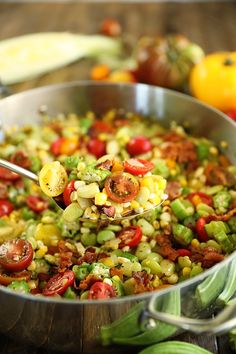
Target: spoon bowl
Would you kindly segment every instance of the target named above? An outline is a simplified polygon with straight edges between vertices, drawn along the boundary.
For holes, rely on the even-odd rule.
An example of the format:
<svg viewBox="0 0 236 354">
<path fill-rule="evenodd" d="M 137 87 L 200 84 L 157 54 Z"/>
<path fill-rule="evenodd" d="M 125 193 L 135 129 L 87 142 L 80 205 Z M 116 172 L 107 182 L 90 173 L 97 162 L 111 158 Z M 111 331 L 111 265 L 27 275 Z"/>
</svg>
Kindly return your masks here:
<svg viewBox="0 0 236 354">
<path fill-rule="evenodd" d="M 109 217 L 104 214 L 101 214 L 105 217 L 97 219 L 86 218 L 80 217 L 79 220 L 83 222 L 88 221 L 88 220 L 95 223 L 99 222 L 100 223 L 104 221 L 105 222 L 113 223 L 114 222 L 119 222 L 126 219 L 132 219 L 138 216 L 141 216 L 156 209 L 158 207 L 168 198 L 167 194 L 163 194 L 161 202 L 152 208 L 142 211 L 144 212 L 138 213 L 130 213 L 121 217 L 117 217 L 115 218 Z M 5 168 L 25 178 L 27 178 L 39 185 L 39 179 L 38 175 L 22 167 L 8 161 L 4 159 L 0 158 L 0 166 Z M 65 206 L 61 193 L 61 195 L 52 198 L 58 206 L 58 207 L 63 210 L 66 208 L 66 204 Z"/>
</svg>

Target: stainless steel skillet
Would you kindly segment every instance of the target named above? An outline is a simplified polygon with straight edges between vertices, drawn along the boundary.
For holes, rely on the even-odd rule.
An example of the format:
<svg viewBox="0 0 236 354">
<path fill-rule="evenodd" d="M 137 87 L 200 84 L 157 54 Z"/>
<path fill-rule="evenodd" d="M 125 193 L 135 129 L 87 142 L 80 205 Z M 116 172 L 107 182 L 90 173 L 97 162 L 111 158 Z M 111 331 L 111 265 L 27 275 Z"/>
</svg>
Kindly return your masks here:
<svg viewBox="0 0 236 354">
<path fill-rule="evenodd" d="M 111 351 L 100 346 L 96 338 L 102 325 L 111 323 L 119 318 L 138 302 L 143 301 L 144 312 L 142 318 L 150 316 L 170 322 L 196 332 L 219 333 L 236 325 L 236 320 L 233 316 L 233 308 L 229 308 L 213 322 L 190 320 L 179 318 L 174 318 L 167 314 L 155 312 L 155 303 L 175 290 L 181 291 L 181 311 L 184 316 L 197 317 L 199 312 L 195 305 L 196 290 L 206 278 L 225 270 L 225 277 L 227 277 L 229 266 L 235 255 L 234 253 L 225 261 L 199 276 L 176 286 L 158 292 L 104 301 L 69 301 L 53 298 L 43 298 L 16 294 L 5 288 L 0 287 L 0 331 L 12 337 L 37 346 L 48 347 L 55 350 L 82 353 L 105 353 Z M 99 115 L 112 108 L 119 108 L 125 111 L 136 111 L 147 117 L 153 117 L 166 126 L 173 120 L 181 124 L 188 122 L 191 133 L 211 138 L 220 144 L 222 140 L 227 141 L 229 146 L 227 153 L 230 159 L 236 163 L 236 152 L 235 145 L 236 125 L 221 113 L 198 102 L 190 97 L 171 91 L 160 88 L 145 85 L 99 84 L 87 82 L 75 82 L 36 89 L 8 97 L 0 101 L 0 120 L 4 128 L 15 124 L 40 123 L 40 116 L 39 111 L 47 108 L 47 113 L 52 116 L 56 114 L 74 112 L 82 114 L 90 110 L 94 111 Z M 213 310 L 213 302 L 208 308 L 201 311 L 201 315 L 205 316 Z M 112 352 L 123 353 L 123 348 L 117 350 L 113 348 Z"/>
</svg>

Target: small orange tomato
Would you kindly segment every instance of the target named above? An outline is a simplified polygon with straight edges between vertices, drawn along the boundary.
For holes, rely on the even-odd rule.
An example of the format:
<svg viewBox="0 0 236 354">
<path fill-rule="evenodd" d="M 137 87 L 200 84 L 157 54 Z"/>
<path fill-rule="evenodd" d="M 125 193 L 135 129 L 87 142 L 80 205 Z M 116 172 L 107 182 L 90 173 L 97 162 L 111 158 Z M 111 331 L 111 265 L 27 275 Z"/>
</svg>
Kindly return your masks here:
<svg viewBox="0 0 236 354">
<path fill-rule="evenodd" d="M 107 79 L 107 81 L 112 82 L 123 82 L 132 83 L 136 82 L 136 80 L 132 72 L 131 72 L 127 70 L 116 70 L 112 72 Z"/>
<path fill-rule="evenodd" d="M 65 155 L 72 155 L 77 149 L 79 145 L 78 137 L 74 136 L 73 137 L 63 138 L 62 142 L 61 140 L 60 150 L 60 154 Z"/>
<path fill-rule="evenodd" d="M 122 32 L 120 23 L 116 20 L 111 18 L 107 18 L 102 22 L 100 32 L 105 35 L 107 36 L 114 37 L 119 36 L 121 33 Z"/>
<path fill-rule="evenodd" d="M 198 64 L 192 69 L 190 76 L 190 89 L 193 96 L 223 111 L 227 111 L 232 109 L 236 109 L 236 52 L 221 52 L 219 53 L 215 53 L 208 55 Z"/>
<path fill-rule="evenodd" d="M 90 72 L 90 76 L 92 80 L 104 80 L 109 76 L 110 72 L 110 70 L 108 66 L 104 64 L 100 64 L 93 67 Z"/>
</svg>

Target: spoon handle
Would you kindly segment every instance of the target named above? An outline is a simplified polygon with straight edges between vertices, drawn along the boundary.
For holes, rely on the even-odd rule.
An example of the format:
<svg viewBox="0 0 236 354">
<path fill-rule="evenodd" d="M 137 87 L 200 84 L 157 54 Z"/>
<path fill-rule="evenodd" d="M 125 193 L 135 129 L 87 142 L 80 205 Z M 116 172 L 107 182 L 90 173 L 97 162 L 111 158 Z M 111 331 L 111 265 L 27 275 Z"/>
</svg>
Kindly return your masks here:
<svg viewBox="0 0 236 354">
<path fill-rule="evenodd" d="M 34 173 L 30 171 L 12 163 L 6 160 L 0 158 L 0 166 L 1 166 L 16 173 L 33 181 L 36 183 L 38 183 L 38 176 Z"/>
</svg>

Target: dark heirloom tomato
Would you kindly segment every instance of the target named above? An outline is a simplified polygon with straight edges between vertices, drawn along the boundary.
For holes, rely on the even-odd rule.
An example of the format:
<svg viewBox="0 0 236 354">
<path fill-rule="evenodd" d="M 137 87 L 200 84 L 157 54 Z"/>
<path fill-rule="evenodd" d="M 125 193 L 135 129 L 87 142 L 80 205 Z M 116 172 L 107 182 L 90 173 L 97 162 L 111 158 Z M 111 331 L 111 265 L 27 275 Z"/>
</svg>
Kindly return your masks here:
<svg viewBox="0 0 236 354">
<path fill-rule="evenodd" d="M 206 204 L 210 206 L 213 206 L 213 201 L 212 197 L 206 194 L 207 193 L 199 192 L 193 192 L 195 193 L 190 193 L 187 197 L 193 205 L 198 205 L 196 204 L 202 203 Z"/>
<path fill-rule="evenodd" d="M 63 273 L 59 273 L 54 276 L 49 280 L 45 286 L 42 291 L 43 295 L 48 296 L 60 295 L 64 294 L 68 287 L 70 286 L 74 283 L 75 277 L 74 273 L 70 270 L 67 270 Z"/>
<path fill-rule="evenodd" d="M 12 203 L 7 200 L 0 200 L 0 217 L 1 217 L 5 215 L 9 215 L 14 209 L 14 207 Z"/>
<path fill-rule="evenodd" d="M 133 138 L 129 141 L 129 142 L 126 147 L 128 152 L 131 156 L 134 156 L 146 153 L 146 152 L 151 151 L 152 147 L 151 143 L 150 142 L 146 137 L 142 136 L 138 136 Z"/>
<path fill-rule="evenodd" d="M 91 287 L 89 291 L 88 298 L 89 299 L 105 299 L 115 297 L 115 292 L 112 286 L 106 283 L 101 282 L 97 281 L 99 282 L 95 282 Z"/>
<path fill-rule="evenodd" d="M 133 200 L 138 193 L 139 191 L 139 183 L 136 179 L 135 177 L 130 174 L 126 173 L 122 173 L 116 172 L 118 173 L 113 173 L 109 176 L 106 178 L 105 185 L 105 189 L 107 194 L 109 198 L 115 202 L 120 203 L 124 203 Z"/>
<path fill-rule="evenodd" d="M 0 247 L 0 265 L 6 270 L 14 272 L 18 272 L 23 270 L 27 268 L 30 264 L 33 258 L 33 249 L 31 245 L 28 241 L 21 239 L 16 239 L 8 241 L 7 241 L 3 243 Z"/>
<path fill-rule="evenodd" d="M 67 183 L 69 184 L 67 184 L 65 189 L 63 193 L 63 200 L 65 205 L 67 206 L 72 203 L 71 202 L 70 198 L 71 194 L 75 189 L 74 185 L 75 181 L 73 180 L 69 182 Z"/>
<path fill-rule="evenodd" d="M 125 161 L 124 166 L 125 171 L 130 173 L 134 175 L 143 175 L 149 172 L 153 169 L 154 165 L 152 162 L 146 160 L 140 159 L 132 158 Z"/>
<path fill-rule="evenodd" d="M 196 225 L 196 231 L 198 235 L 199 240 L 202 242 L 206 242 L 208 239 L 208 235 L 205 229 L 206 220 L 202 217 L 201 217 L 197 220 Z"/>
<path fill-rule="evenodd" d="M 29 208 L 34 211 L 34 212 L 39 213 L 47 209 L 48 207 L 48 201 L 47 201 L 41 197 L 33 196 L 28 196 L 26 200 L 26 202 Z"/>
<path fill-rule="evenodd" d="M 8 181 L 14 181 L 20 178 L 20 175 L 17 174 L 3 167 L 0 167 L 0 179 Z"/>
<path fill-rule="evenodd" d="M 141 240 L 142 236 L 142 229 L 138 226 L 129 226 L 120 231 L 117 236 L 121 241 L 120 245 L 119 243 L 119 248 L 122 248 L 126 246 L 133 247 L 137 246 Z"/>
<path fill-rule="evenodd" d="M 90 153 L 98 158 L 106 154 L 106 143 L 101 140 L 97 138 L 92 138 L 89 142 L 88 141 L 87 148 L 89 152 Z"/>
</svg>

